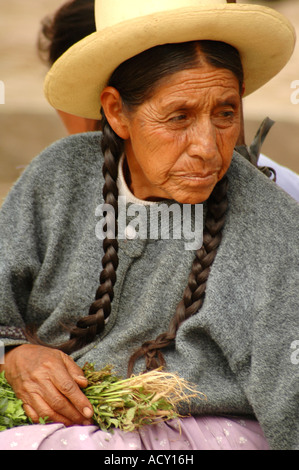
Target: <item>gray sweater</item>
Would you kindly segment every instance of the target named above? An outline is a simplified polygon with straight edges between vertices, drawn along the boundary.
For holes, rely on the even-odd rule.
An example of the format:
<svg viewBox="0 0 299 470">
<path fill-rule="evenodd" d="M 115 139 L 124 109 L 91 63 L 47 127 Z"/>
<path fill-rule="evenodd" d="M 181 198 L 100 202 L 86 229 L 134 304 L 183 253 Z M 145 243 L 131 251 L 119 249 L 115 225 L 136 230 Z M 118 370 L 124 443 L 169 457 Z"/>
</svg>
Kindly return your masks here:
<svg viewBox="0 0 299 470">
<path fill-rule="evenodd" d="M 182 406 L 181 411 L 195 414 L 250 415 L 257 418 L 272 449 L 299 449 L 299 366 L 294 346 L 299 339 L 298 270 L 298 228 L 299 208 L 297 203 L 238 154 L 234 154 L 229 172 L 229 208 L 222 241 L 209 276 L 204 304 L 200 311 L 179 328 L 175 344 L 164 352 L 168 369 L 197 384 L 199 390 L 207 395 L 207 401 L 193 399 L 190 410 Z M 103 183 L 99 132 L 69 137 L 53 144 L 29 165 L 4 202 L 0 214 L 0 338 L 7 346 L 24 343 L 21 328 L 26 324 L 37 324 L 41 339 L 54 343 L 67 339 L 68 334 L 60 324 L 72 324 L 87 314 L 99 283 L 98 279 L 101 268 L 102 243 L 95 234 L 97 221 L 96 208 L 103 202 L 101 190 Z M 186 284 L 195 252 L 184 248 L 185 240 L 146 240 L 138 239 L 119 241 L 119 264 L 112 312 L 104 331 L 96 341 L 73 355 L 80 366 L 89 361 L 100 367 L 112 363 L 117 373 L 125 375 L 129 357 L 145 340 L 152 339 L 166 330 Z M 135 373 L 143 369 L 143 361 L 138 361 Z"/>
</svg>

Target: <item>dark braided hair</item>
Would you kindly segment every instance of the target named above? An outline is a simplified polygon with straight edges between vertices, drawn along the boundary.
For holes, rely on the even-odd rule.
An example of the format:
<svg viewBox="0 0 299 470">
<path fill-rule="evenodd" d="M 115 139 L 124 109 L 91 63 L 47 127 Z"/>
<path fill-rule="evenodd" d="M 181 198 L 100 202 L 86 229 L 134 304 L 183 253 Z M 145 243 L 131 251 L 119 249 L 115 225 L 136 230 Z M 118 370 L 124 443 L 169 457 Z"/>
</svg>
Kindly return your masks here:
<svg viewBox="0 0 299 470">
<path fill-rule="evenodd" d="M 89 343 L 95 339 L 96 335 L 104 329 L 105 321 L 109 316 L 111 311 L 111 304 L 113 300 L 114 294 L 113 288 L 116 281 L 116 272 L 118 265 L 118 242 L 116 236 L 109 237 L 109 231 L 107 236 L 103 241 L 104 255 L 102 259 L 102 270 L 100 276 L 100 285 L 97 290 L 94 302 L 90 305 L 89 315 L 79 320 L 76 325 L 71 334 L 71 338 L 85 336 L 85 344 Z M 103 132 L 103 136 L 101 144 L 104 157 L 103 174 L 105 181 L 103 189 L 103 196 L 106 204 L 113 207 L 115 216 L 115 234 L 117 234 L 118 200 L 118 189 L 117 185 L 118 165 L 118 161 L 123 151 L 123 141 L 113 132 L 103 112 L 102 126 Z M 107 219 L 109 215 L 107 213 L 105 231 L 110 225 Z"/>
<path fill-rule="evenodd" d="M 232 71 L 238 79 L 241 94 L 243 79 L 243 71 L 238 51 L 231 46 L 221 42 L 211 41 L 199 41 L 176 44 L 169 44 L 155 47 L 144 52 L 120 65 L 113 73 L 108 84 L 118 90 L 126 109 L 133 110 L 151 96 L 162 79 L 181 70 L 201 66 L 203 55 L 205 61 L 219 68 L 226 68 Z M 202 247 L 197 251 L 183 296 L 177 307 L 167 332 L 162 333 L 154 340 L 147 341 L 131 356 L 128 366 L 128 376 L 132 373 L 135 361 L 144 355 L 147 371 L 166 364 L 161 350 L 169 346 L 174 341 L 179 326 L 188 318 L 195 314 L 203 304 L 208 276 L 221 240 L 221 232 L 225 222 L 225 214 L 227 207 L 227 177 L 225 176 L 217 184 L 207 202 L 207 210 Z M 113 299 L 113 288 L 115 284 L 118 261 L 118 243 L 116 238 L 107 236 L 103 242 L 104 253 L 100 278 L 100 285 L 96 293 L 95 299 L 89 310 L 89 315 L 79 320 L 71 332 L 69 341 L 56 347 L 69 354 L 94 341 L 97 335 L 104 329 L 105 321 L 109 316 Z M 117 207 L 118 191 L 117 186 L 118 162 L 124 150 L 124 141 L 118 137 L 110 126 L 102 109 L 102 120 L 101 125 L 103 134 L 101 144 L 104 157 L 103 173 L 105 180 L 103 195 L 105 203 L 113 206 L 117 220 Z"/>
</svg>

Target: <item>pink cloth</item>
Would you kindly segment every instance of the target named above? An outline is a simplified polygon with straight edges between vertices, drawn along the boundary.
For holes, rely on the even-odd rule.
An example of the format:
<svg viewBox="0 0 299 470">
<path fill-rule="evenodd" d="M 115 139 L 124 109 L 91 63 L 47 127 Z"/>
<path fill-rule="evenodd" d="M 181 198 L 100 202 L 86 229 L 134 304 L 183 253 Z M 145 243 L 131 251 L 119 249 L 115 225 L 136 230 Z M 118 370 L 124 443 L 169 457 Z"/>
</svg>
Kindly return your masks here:
<svg viewBox="0 0 299 470">
<path fill-rule="evenodd" d="M 178 450 L 188 451 L 197 450 L 270 450 L 259 424 L 255 420 L 225 417 L 203 417 L 190 417 L 179 420 L 173 420 L 155 425 L 145 427 L 135 432 L 124 432 L 117 430 L 110 433 L 99 430 L 97 426 L 76 426 L 66 427 L 61 424 L 31 425 L 14 428 L 0 432 L 0 450 L 101 450 L 105 451 L 118 450 L 157 450 L 161 451 Z"/>
</svg>

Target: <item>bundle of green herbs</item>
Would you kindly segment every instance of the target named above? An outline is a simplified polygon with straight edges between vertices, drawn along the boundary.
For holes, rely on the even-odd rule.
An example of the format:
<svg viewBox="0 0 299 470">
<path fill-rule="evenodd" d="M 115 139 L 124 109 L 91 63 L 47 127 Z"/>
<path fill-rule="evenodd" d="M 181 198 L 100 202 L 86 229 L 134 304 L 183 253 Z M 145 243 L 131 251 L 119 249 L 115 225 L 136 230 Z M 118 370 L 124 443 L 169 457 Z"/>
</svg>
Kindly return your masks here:
<svg viewBox="0 0 299 470">
<path fill-rule="evenodd" d="M 94 371 L 94 364 L 85 364 L 83 371 L 88 381 L 88 386 L 82 390 L 92 404 L 94 412 L 93 419 L 100 429 L 107 431 L 117 428 L 126 431 L 133 431 L 145 425 L 155 424 L 159 422 L 179 417 L 176 406 L 183 401 L 188 401 L 193 396 L 203 395 L 195 390 L 188 382 L 174 374 L 158 369 L 125 379 L 120 378 L 113 374 L 112 367 L 108 365 L 100 371 Z M 0 376 L 0 431 L 17 426 L 33 424 L 23 411 L 22 401 L 17 398 L 2 372 Z M 43 418 L 40 422 L 45 423 L 47 419 Z"/>
<path fill-rule="evenodd" d="M 4 371 L 0 375 L 0 431 L 17 426 L 29 424 L 29 420 L 24 411 L 22 405 L 23 405 L 22 401 L 17 398 L 13 390 L 6 380 L 5 378 Z"/>
<path fill-rule="evenodd" d="M 180 402 L 189 400 L 192 396 L 203 395 L 198 392 L 188 383 L 183 379 L 174 374 L 158 369 L 151 371 L 125 379 L 121 379 L 113 375 L 111 366 L 107 366 L 99 372 L 94 371 L 93 364 L 87 364 L 83 369 L 89 383 L 88 387 L 83 390 L 86 395 L 93 406 L 94 412 L 93 418 L 100 428 L 107 430 L 114 427 L 127 431 L 132 431 L 146 425 L 155 424 L 158 422 L 176 418 L 178 417 L 177 406 Z"/>
</svg>

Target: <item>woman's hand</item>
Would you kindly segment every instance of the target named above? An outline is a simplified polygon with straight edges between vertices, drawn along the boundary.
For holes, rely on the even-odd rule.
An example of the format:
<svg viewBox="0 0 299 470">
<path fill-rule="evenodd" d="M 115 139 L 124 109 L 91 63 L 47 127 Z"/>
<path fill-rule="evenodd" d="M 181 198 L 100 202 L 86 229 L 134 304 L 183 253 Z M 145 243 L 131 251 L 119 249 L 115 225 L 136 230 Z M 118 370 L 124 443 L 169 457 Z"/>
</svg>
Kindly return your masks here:
<svg viewBox="0 0 299 470">
<path fill-rule="evenodd" d="M 93 414 L 93 410 L 89 401 L 80 389 L 87 386 L 87 380 L 79 366 L 69 356 L 58 350 L 34 345 L 26 344 L 14 348 L 5 355 L 5 363 L 2 367 L 5 371 L 5 376 L 18 398 L 24 402 L 24 410 L 34 423 L 38 423 L 40 418 L 48 417 L 49 421 L 64 423 L 67 426 L 75 424 L 91 424 L 91 418 Z"/>
</svg>

